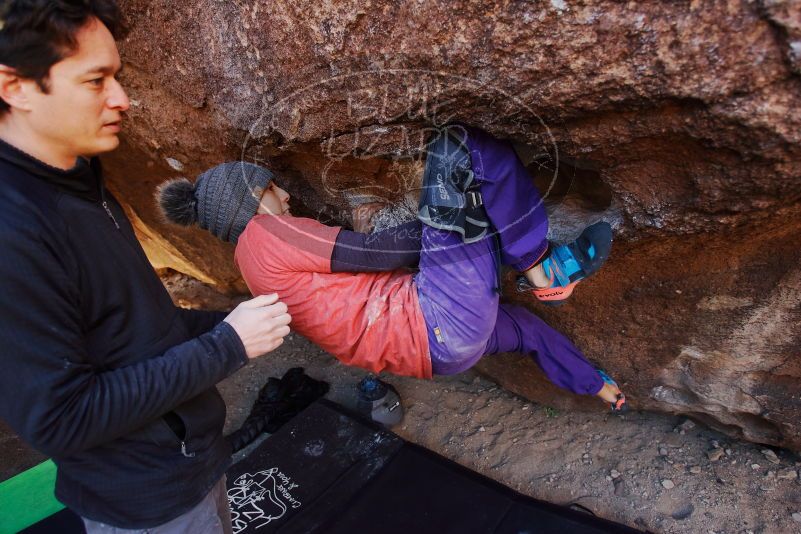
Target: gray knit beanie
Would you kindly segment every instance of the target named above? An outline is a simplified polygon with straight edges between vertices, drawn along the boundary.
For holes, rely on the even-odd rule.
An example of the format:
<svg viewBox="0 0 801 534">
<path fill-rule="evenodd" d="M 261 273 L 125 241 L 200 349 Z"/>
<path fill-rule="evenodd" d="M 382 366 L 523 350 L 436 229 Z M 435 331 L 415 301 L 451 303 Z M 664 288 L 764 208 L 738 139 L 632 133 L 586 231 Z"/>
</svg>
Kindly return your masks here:
<svg viewBox="0 0 801 534">
<path fill-rule="evenodd" d="M 220 164 L 200 174 L 194 184 L 185 178 L 170 180 L 160 185 L 157 190 L 157 199 L 162 213 L 167 220 L 174 223 L 187 226 L 197 223 L 200 227 L 209 231 L 219 239 L 235 243 L 247 224 L 257 211 L 263 192 L 273 178 L 273 173 L 262 167 L 241 161 Z"/>
</svg>

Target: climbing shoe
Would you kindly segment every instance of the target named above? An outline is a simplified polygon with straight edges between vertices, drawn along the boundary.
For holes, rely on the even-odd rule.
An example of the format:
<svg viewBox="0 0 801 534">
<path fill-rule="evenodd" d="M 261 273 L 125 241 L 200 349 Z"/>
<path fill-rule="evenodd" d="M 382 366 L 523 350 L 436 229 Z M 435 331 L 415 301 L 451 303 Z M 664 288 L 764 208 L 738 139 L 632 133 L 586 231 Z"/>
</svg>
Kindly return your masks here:
<svg viewBox="0 0 801 534">
<path fill-rule="evenodd" d="M 612 228 L 607 222 L 598 222 L 586 228 L 576 240 L 570 243 L 562 245 L 551 244 L 548 251 L 541 262 L 544 273 L 550 279 L 547 287 L 536 287 L 530 284 L 524 275 L 520 275 L 517 280 L 517 292 L 529 293 L 542 303 L 553 306 L 561 304 L 572 294 L 573 290 L 578 283 L 600 269 L 610 253 L 612 241 Z"/>
<path fill-rule="evenodd" d="M 610 408 L 613 413 L 618 414 L 626 413 L 629 409 L 629 407 L 624 394 L 621 392 L 617 394 L 615 402 L 610 404 Z M 608 384 L 618 389 L 620 389 L 618 385 L 606 372 L 601 369 L 596 369 L 596 370 L 606 385 Z"/>
<path fill-rule="evenodd" d="M 464 130 L 456 125 L 439 130 L 429 143 L 426 150 L 426 161 L 418 212 L 418 217 L 424 224 L 442 230 L 458 232 L 466 244 L 478 241 L 488 233 L 490 224 L 483 202 L 478 182 L 474 175 L 469 151 L 464 140 Z"/>
</svg>

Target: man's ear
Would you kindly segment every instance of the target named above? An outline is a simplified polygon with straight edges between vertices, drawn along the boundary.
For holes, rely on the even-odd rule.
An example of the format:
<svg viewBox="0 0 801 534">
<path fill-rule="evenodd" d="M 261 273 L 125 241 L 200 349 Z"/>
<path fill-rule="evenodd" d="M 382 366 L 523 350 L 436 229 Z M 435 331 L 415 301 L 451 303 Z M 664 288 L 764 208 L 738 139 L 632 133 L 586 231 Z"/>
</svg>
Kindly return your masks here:
<svg viewBox="0 0 801 534">
<path fill-rule="evenodd" d="M 0 98 L 13 108 L 28 110 L 30 109 L 30 103 L 24 87 L 23 81 L 13 68 L 0 64 Z"/>
</svg>

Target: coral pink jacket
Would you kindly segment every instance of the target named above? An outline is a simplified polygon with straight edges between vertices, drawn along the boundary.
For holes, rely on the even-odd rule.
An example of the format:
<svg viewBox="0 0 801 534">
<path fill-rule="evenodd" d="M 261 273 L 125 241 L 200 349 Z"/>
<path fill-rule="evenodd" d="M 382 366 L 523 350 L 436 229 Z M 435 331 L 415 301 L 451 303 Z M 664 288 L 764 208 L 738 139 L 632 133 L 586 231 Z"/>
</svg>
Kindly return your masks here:
<svg viewBox="0 0 801 534">
<path fill-rule="evenodd" d="M 340 227 L 329 227 L 311 219 L 288 216 L 261 215 L 253 218 L 239 238 L 234 258 L 253 295 L 275 293 L 288 306 L 293 330 L 314 342 L 346 364 L 360 367 L 377 373 L 382 371 L 421 378 L 431 378 L 432 373 L 425 322 L 419 305 L 416 286 L 411 274 L 399 271 L 372 273 L 331 273 L 331 255 Z"/>
</svg>

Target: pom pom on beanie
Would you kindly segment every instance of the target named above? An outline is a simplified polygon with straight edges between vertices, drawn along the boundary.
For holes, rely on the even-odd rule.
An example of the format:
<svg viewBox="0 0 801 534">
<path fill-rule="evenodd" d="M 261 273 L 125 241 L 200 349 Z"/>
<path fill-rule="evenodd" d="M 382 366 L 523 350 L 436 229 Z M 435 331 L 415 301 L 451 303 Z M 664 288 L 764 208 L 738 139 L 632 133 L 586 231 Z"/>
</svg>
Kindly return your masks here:
<svg viewBox="0 0 801 534">
<path fill-rule="evenodd" d="M 186 178 L 177 178 L 165 182 L 158 186 L 156 194 L 159 207 L 165 219 L 172 223 L 184 226 L 190 226 L 198 222 L 197 201 L 195 194 L 195 185 Z"/>
</svg>

